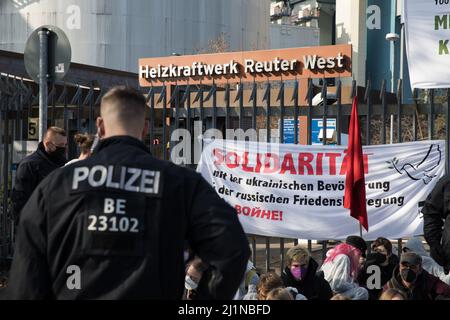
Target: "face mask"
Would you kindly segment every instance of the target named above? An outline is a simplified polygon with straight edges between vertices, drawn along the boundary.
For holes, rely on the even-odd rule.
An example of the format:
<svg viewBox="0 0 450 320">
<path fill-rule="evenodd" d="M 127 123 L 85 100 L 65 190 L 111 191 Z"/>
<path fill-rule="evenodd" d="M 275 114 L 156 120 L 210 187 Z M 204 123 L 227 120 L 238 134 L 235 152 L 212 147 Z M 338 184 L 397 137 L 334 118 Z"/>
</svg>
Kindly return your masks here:
<svg viewBox="0 0 450 320">
<path fill-rule="evenodd" d="M 52 152 L 51 155 L 59 157 L 63 157 L 65 156 L 66 148 L 64 147 L 57 147 L 56 146 L 55 151 Z"/>
<path fill-rule="evenodd" d="M 188 276 L 186 276 L 185 279 L 185 288 L 188 290 L 196 290 L 198 286 L 198 284 Z"/>
<path fill-rule="evenodd" d="M 305 275 L 307 271 L 307 267 L 305 266 L 303 267 L 291 267 L 290 271 L 291 271 L 292 276 L 297 280 L 298 280 L 302 279 Z"/>
<path fill-rule="evenodd" d="M 409 269 L 405 269 L 401 270 L 400 274 L 402 279 L 406 282 L 409 283 L 414 283 L 417 277 L 417 274 L 412 270 L 408 268 Z"/>
</svg>

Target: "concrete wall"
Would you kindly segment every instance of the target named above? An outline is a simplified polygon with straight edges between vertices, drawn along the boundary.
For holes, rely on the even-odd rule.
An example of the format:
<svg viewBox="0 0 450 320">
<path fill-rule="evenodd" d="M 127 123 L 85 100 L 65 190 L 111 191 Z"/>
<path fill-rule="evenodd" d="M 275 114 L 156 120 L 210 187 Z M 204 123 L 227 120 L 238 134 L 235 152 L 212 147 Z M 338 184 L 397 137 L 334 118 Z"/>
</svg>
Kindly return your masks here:
<svg viewBox="0 0 450 320">
<path fill-rule="evenodd" d="M 75 62 L 133 72 L 137 72 L 137 62 L 139 57 L 153 57 L 170 55 L 175 52 L 181 54 L 192 54 L 209 47 L 209 42 L 219 38 L 223 32 L 225 41 L 229 44 L 229 51 L 265 49 L 269 48 L 269 0 L 95 0 L 0 0 L 0 49 L 18 52 L 23 52 L 27 38 L 35 28 L 45 24 L 56 25 L 65 31 L 72 45 L 72 55 Z M 78 28 L 76 24 L 78 14 L 80 23 Z"/>
<path fill-rule="evenodd" d="M 352 44 L 353 48 L 353 63 L 352 65 L 354 77 L 358 86 L 365 86 L 366 78 L 366 57 L 367 53 L 366 34 L 366 4 L 367 0 L 336 0 L 336 44 Z M 351 81 L 350 79 L 345 82 Z"/>
<path fill-rule="evenodd" d="M 270 47 L 271 49 L 300 47 L 317 46 L 320 44 L 320 31 L 318 28 L 304 27 L 298 26 L 288 25 L 270 24 Z"/>
<path fill-rule="evenodd" d="M 320 45 L 331 45 L 333 39 L 332 34 L 334 30 L 334 20 L 332 15 L 326 12 L 321 12 L 320 16 L 318 21 L 320 30 Z"/>
</svg>

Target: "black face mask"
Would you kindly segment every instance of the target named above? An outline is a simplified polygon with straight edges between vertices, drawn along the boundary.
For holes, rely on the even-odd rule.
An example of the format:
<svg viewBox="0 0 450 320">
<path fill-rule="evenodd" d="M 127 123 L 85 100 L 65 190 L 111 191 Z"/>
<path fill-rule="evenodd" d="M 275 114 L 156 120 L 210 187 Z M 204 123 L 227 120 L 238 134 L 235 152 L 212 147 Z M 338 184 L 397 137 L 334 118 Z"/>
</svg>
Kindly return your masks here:
<svg viewBox="0 0 450 320">
<path fill-rule="evenodd" d="M 54 151 L 50 154 L 55 157 L 59 157 L 60 158 L 65 157 L 66 148 L 64 147 L 56 147 L 55 151 Z"/>
<path fill-rule="evenodd" d="M 401 270 L 400 274 L 402 279 L 406 282 L 409 283 L 414 283 L 417 277 L 417 274 L 412 270 L 408 268 L 409 269 L 405 269 Z"/>
</svg>

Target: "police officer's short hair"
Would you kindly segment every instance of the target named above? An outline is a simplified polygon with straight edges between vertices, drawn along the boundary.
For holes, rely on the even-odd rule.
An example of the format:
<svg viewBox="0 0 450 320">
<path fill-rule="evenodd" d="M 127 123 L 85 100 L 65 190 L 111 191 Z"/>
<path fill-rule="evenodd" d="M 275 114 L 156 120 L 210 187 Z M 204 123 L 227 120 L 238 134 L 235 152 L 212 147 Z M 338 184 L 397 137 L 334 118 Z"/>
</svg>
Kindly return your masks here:
<svg viewBox="0 0 450 320">
<path fill-rule="evenodd" d="M 101 113 L 105 113 L 105 108 L 114 107 L 118 113 L 120 120 L 125 122 L 128 120 L 135 120 L 139 118 L 145 118 L 146 106 L 146 100 L 143 94 L 136 89 L 131 87 L 123 86 L 115 86 L 106 93 L 103 97 L 101 101 Z"/>
</svg>

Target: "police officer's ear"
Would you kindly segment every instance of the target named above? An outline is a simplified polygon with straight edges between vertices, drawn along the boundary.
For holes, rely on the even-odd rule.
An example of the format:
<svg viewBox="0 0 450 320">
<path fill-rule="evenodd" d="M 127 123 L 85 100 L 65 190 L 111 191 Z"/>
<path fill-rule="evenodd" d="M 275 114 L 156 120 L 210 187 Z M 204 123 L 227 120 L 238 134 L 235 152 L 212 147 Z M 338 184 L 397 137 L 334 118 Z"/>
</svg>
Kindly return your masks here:
<svg viewBox="0 0 450 320">
<path fill-rule="evenodd" d="M 105 130 L 104 121 L 102 117 L 97 117 L 96 121 L 97 131 L 98 137 L 100 138 L 104 136 L 105 136 Z"/>
<path fill-rule="evenodd" d="M 145 120 L 144 127 L 142 133 L 142 139 L 144 140 L 147 135 L 149 131 L 149 121 L 147 120 Z"/>
</svg>

